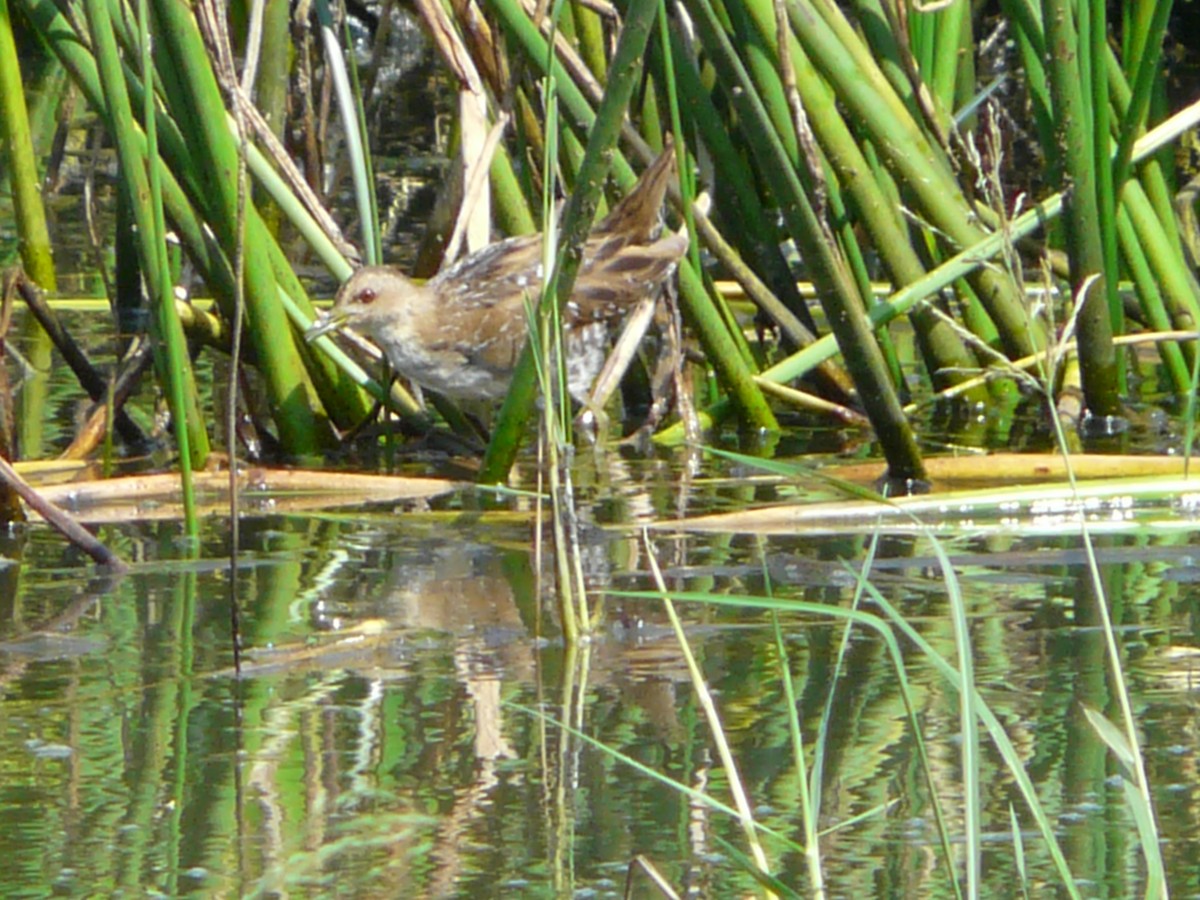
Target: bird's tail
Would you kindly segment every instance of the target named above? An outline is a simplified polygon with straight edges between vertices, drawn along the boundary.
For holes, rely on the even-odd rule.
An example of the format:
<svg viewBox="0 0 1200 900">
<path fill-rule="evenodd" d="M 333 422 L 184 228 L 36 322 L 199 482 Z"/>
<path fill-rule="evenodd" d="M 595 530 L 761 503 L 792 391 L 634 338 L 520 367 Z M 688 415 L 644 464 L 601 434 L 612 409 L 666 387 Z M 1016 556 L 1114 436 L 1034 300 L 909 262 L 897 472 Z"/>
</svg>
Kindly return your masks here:
<svg viewBox="0 0 1200 900">
<path fill-rule="evenodd" d="M 667 187 L 676 170 L 676 156 L 672 137 L 668 134 L 661 154 L 644 172 L 634 187 L 595 228 L 593 235 L 618 237 L 628 244 L 647 244 L 653 241 L 661 231 L 662 223 L 661 211 Z"/>
</svg>

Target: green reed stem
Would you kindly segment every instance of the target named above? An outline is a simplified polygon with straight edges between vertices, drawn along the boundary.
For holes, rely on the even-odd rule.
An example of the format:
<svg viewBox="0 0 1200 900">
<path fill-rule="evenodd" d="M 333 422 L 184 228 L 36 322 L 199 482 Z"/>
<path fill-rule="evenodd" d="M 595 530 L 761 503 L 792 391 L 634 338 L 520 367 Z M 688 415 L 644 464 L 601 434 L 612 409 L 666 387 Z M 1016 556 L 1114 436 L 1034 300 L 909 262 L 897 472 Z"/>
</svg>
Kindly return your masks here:
<svg viewBox="0 0 1200 900">
<path fill-rule="evenodd" d="M 106 0 L 86 0 L 85 6 L 91 42 L 95 55 L 110 131 L 115 142 L 138 234 L 138 254 L 144 278 L 158 315 L 158 337 L 165 345 L 165 359 L 160 362 L 160 372 L 165 379 L 179 453 L 187 532 L 194 536 L 199 532 L 190 469 L 204 464 L 209 450 L 182 330 L 174 313 L 173 286 L 166 263 L 165 226 L 154 208 L 154 192 L 148 176 L 148 160 L 155 158 L 153 135 L 142 146 L 135 137 L 136 128 L 116 40 Z"/>
<path fill-rule="evenodd" d="M 1137 166 L 1138 178 L 1118 181 L 1121 203 L 1137 204 L 1138 212 L 1130 207 L 1130 216 L 1143 223 L 1138 228 L 1139 239 L 1146 241 L 1143 250 L 1154 268 L 1164 276 L 1157 279 L 1165 302 L 1173 317 L 1183 321 L 1200 322 L 1197 300 L 1200 296 L 1200 285 L 1186 260 L 1172 200 L 1174 193 L 1162 168 L 1160 155 L 1133 154 L 1132 160 Z M 1114 119 L 1123 119 L 1134 99 L 1115 55 L 1110 52 L 1106 54 L 1106 69 Z M 1180 347 L 1190 364 L 1200 356 L 1191 342 Z M 1147 213 L 1153 216 L 1153 223 L 1144 217 Z"/>
<path fill-rule="evenodd" d="M 146 161 L 159 159 L 154 92 L 147 89 L 144 93 L 143 120 L 146 124 L 146 158 L 134 160 L 140 176 L 144 168 L 150 194 L 132 193 L 134 216 L 139 222 L 140 257 L 144 273 L 153 270 L 155 276 L 147 278 L 147 284 L 158 286 L 152 301 L 158 316 L 159 333 L 165 340 L 169 400 L 178 448 L 186 533 L 193 539 L 188 552 L 196 552 L 199 532 L 192 467 L 203 468 L 210 449 L 186 341 L 175 305 L 174 284 L 168 254 L 160 167 Z M 153 77 L 149 13 L 146 0 L 138 0 L 137 15 L 140 66 L 144 83 L 153 86 Z M 130 114 L 123 122 L 126 132 L 125 144 L 132 153 L 137 143 L 130 137 L 137 128 Z M 128 86 L 117 65 L 113 66 L 114 87 L 124 98 Z M 144 207 L 148 202 L 151 228 L 145 229 Z M 104 7 L 103 0 L 96 5 Z"/>
<path fill-rule="evenodd" d="M 679 35 L 672 30 L 671 37 L 674 78 L 678 86 L 689 126 L 695 129 L 713 161 L 714 168 L 722 174 L 722 183 L 727 192 L 722 202 L 731 205 L 726 214 L 739 225 L 728 236 L 746 258 L 752 261 L 788 313 L 812 333 L 817 333 L 817 326 L 797 288 L 795 280 L 779 248 L 775 227 L 769 220 L 763 204 L 754 185 L 755 177 L 715 104 L 711 92 L 704 83 Z M 783 314 L 766 310 L 799 347 L 805 343 Z"/>
<path fill-rule="evenodd" d="M 353 179 L 365 260 L 369 264 L 375 265 L 382 262 L 382 243 L 377 227 L 378 217 L 373 170 L 368 150 L 363 100 L 356 69 L 353 64 L 353 53 L 343 55 L 342 46 L 335 31 L 328 0 L 317 0 L 315 5 L 320 36 L 337 104 L 342 120 L 346 144 L 346 153 Z M 348 48 L 353 46 L 348 24 L 344 22 L 342 35 Z M 347 55 L 351 61 L 349 71 L 346 63 Z"/>
<path fill-rule="evenodd" d="M 287 111 L 289 96 L 292 43 L 288 0 L 264 0 L 262 38 L 259 49 L 259 63 L 254 85 L 254 95 L 257 108 L 275 136 L 282 140 L 287 123 Z M 258 201 L 263 218 L 272 234 L 278 235 L 279 211 L 260 197 Z"/>
<path fill-rule="evenodd" d="M 1090 411 L 1100 415 L 1116 415 L 1120 409 L 1115 347 L 1112 340 L 1112 319 L 1105 300 L 1109 273 L 1106 269 L 1098 219 L 1100 215 L 1092 123 L 1093 111 L 1085 96 L 1086 78 L 1093 69 L 1084 69 L 1086 43 L 1080 41 L 1074 26 L 1074 4 L 1064 0 L 1046 0 L 1047 44 L 1056 48 L 1049 65 L 1051 97 L 1054 107 L 1057 143 L 1052 145 L 1058 152 L 1063 183 L 1072 186 L 1063 209 L 1073 292 L 1084 291 L 1075 301 L 1082 305 L 1076 316 L 1084 394 Z M 1087 277 L 1098 276 L 1086 286 Z"/>
<path fill-rule="evenodd" d="M 1172 204 L 1172 193 L 1158 157 L 1139 154 L 1138 178 L 1128 178 L 1134 150 L 1123 146 L 1143 135 L 1148 97 L 1133 95 L 1115 53 L 1106 43 L 1097 48 L 1098 36 L 1092 36 L 1091 78 L 1107 80 L 1107 98 L 1111 108 L 1107 130 L 1117 147 L 1114 158 L 1107 157 L 1112 144 L 1097 145 L 1097 169 L 1112 167 L 1112 194 L 1124 208 L 1133 229 L 1121 228 L 1122 213 L 1113 214 L 1118 244 L 1127 263 L 1133 254 L 1144 259 L 1154 276 L 1155 286 L 1145 279 L 1135 278 L 1139 299 L 1148 321 L 1162 321 L 1162 307 L 1180 329 L 1193 327 L 1200 287 L 1185 261 Z M 1014 22 L 1042 144 L 1052 148 L 1057 125 L 1042 63 L 1047 57 L 1041 5 L 1031 0 L 1003 0 L 1004 13 Z M 1149 93 L 1145 80 L 1152 77 L 1140 69 L 1148 54 L 1157 59 L 1160 53 L 1161 29 L 1156 24 L 1137 39 L 1129 35 L 1131 56 L 1125 62 L 1138 71 L 1135 76 Z M 1190 367 L 1197 356 L 1194 344 L 1176 345 L 1170 350 L 1161 342 L 1159 346 L 1169 369 L 1175 368 L 1166 355 L 1181 353 Z M 1154 17 L 1167 16 L 1170 4 L 1161 4 Z M 1154 35 L 1155 45 L 1142 44 Z M 1091 106 L 1099 94 L 1093 89 Z M 1095 142 L 1101 133 L 1097 127 Z"/>
<path fill-rule="evenodd" d="M 1161 292 L 1141 243 L 1136 235 L 1126 203 L 1117 207 L 1117 228 L 1126 266 L 1141 302 L 1141 308 L 1147 319 L 1147 324 L 1152 330 L 1163 331 L 1172 330 L 1174 326 L 1164 306 Z M 1190 390 L 1192 379 L 1187 360 L 1179 343 L 1159 341 L 1159 352 L 1175 393 L 1185 397 Z"/>
<path fill-rule="evenodd" d="M 1109 334 L 1119 334 L 1125 331 L 1124 309 L 1117 282 L 1120 276 L 1116 210 L 1122 182 L 1116 180 L 1110 133 L 1112 115 L 1105 61 L 1108 50 L 1108 31 L 1105 2 L 1086 3 L 1088 15 L 1079 19 L 1087 30 L 1081 33 L 1081 39 L 1086 37 L 1086 51 L 1080 54 L 1080 67 L 1083 83 L 1088 87 L 1090 96 L 1091 130 L 1089 147 L 1095 179 L 1096 227 L 1099 233 L 1103 271 L 1105 275 L 1103 297 L 1109 318 Z M 1112 352 L 1112 378 L 1117 393 L 1124 395 L 1128 389 L 1124 356 Z M 1102 373 L 1085 371 L 1085 389 L 1088 383 L 1099 389 L 1103 382 Z M 1089 342 L 1096 339 L 1103 340 L 1103 334 L 1089 336 Z"/>
<path fill-rule="evenodd" d="M 237 146 L 226 120 L 224 103 L 195 21 L 187 7 L 169 0 L 154 0 L 159 58 L 169 59 L 172 65 L 159 68 L 169 108 L 187 136 L 194 163 L 194 175 L 203 193 L 197 198 L 228 257 L 236 239 L 236 194 Z M 250 265 L 245 271 L 247 324 L 260 370 L 263 374 L 281 442 L 288 452 L 297 456 L 314 455 L 331 434 L 315 413 L 311 387 L 296 342 L 295 333 L 278 301 L 276 281 L 270 266 Z M 248 259 L 261 259 L 269 253 L 270 236 L 252 204 L 247 206 L 245 251 Z"/>
<path fill-rule="evenodd" d="M 889 192 L 884 173 L 871 163 L 860 140 L 845 121 L 837 98 L 827 87 L 807 55 L 790 32 L 781 42 L 771 6 L 765 3 L 750 3 L 747 8 L 758 30 L 772 46 L 789 49 L 796 85 L 813 132 L 830 167 L 844 186 L 847 202 L 866 231 L 895 284 L 909 284 L 923 278 L 927 271 L 913 244 L 906 224 L 899 214 L 899 205 Z M 910 313 L 921 351 L 935 385 L 941 387 L 966 379 L 978 362 L 953 327 L 926 307 L 919 306 Z M 844 235 L 852 232 L 848 218 L 842 213 Z M 977 392 L 974 399 L 983 400 L 982 392 Z M 831 202 L 831 215 L 838 215 Z"/>
<path fill-rule="evenodd" d="M 577 0 L 572 0 L 570 10 L 574 25 L 575 36 L 580 55 L 592 73 L 600 83 L 605 83 L 608 71 L 607 49 L 603 23 L 598 13 Z"/>
<path fill-rule="evenodd" d="M 1122 205 L 1127 211 L 1134 226 L 1135 233 L 1145 252 L 1173 323 L 1180 329 L 1195 329 L 1200 321 L 1199 296 L 1195 276 L 1181 259 L 1179 247 L 1170 236 L 1172 229 L 1164 226 L 1153 203 L 1139 181 L 1133 180 L 1126 183 L 1122 193 Z M 1189 353 L 1189 348 L 1185 345 L 1184 352 Z M 1196 352 L 1193 346 L 1190 353 Z"/>
<path fill-rule="evenodd" d="M 816 0 L 811 4 L 788 4 L 790 25 L 821 76 L 828 81 L 839 102 L 869 137 L 917 212 L 943 234 L 954 250 L 973 245 L 986 236 L 954 177 L 950 163 L 929 138 L 888 83 L 859 37 L 838 7 L 826 0 Z M 1010 275 L 987 267 L 972 274 L 974 287 L 998 329 L 1007 352 L 1015 358 L 1027 356 L 1045 343 L 1039 323 L 1031 322 L 1024 300 Z"/>
<path fill-rule="evenodd" d="M 154 156 L 155 165 L 162 167 L 163 195 L 167 213 L 188 253 L 228 316 L 233 312 L 227 301 L 233 294 L 233 271 L 219 244 L 195 210 L 208 202 L 210 193 L 200 181 L 189 149 L 192 142 L 187 141 L 160 105 L 157 118 L 160 146 L 166 163 Z M 103 110 L 105 101 L 93 57 L 51 0 L 36 0 L 26 6 L 26 13 L 49 47 L 58 55 L 92 106 Z M 343 277 L 349 273 L 349 266 L 254 145 L 249 146 L 248 162 L 252 171 L 301 231 L 330 270 Z M 333 370 L 325 363 L 323 355 L 316 354 L 311 369 L 318 394 L 342 427 L 359 424 L 370 408 L 362 392 L 355 388 L 353 377 Z M 248 211 L 251 227 L 257 226 L 262 237 L 257 245 L 251 240 L 246 246 L 265 246 L 279 278 L 290 295 L 297 298 L 302 315 L 298 328 L 312 321 L 313 310 L 276 241 L 272 240 L 253 206 Z M 142 96 L 140 83 L 128 69 L 125 74 L 135 99 Z M 259 343 L 267 339 L 256 331 L 251 331 L 256 359 Z M 145 136 L 136 129 L 132 137 L 144 153 Z M 227 124 L 230 118 L 221 109 L 220 115 Z"/>
<path fill-rule="evenodd" d="M 1161 2 L 1150 4 L 1137 4 L 1140 12 L 1150 8 L 1150 17 L 1143 27 L 1130 28 L 1124 61 L 1125 71 L 1134 73 L 1130 79 L 1130 96 L 1115 131 L 1118 147 L 1115 156 L 1113 179 L 1116 186 L 1122 185 L 1129 173 L 1134 142 L 1145 132 L 1155 82 L 1161 77 L 1163 70 L 1162 51 L 1173 2 Z M 1105 58 L 1116 59 L 1110 54 L 1106 53 Z"/>
<path fill-rule="evenodd" d="M 716 12 L 707 0 L 694 0 L 689 4 L 699 35 L 730 92 L 750 149 L 762 170 L 775 172 L 774 188 L 785 220 L 818 289 L 828 320 L 887 459 L 891 477 L 902 480 L 923 478 L 924 469 L 914 436 L 899 401 L 858 292 L 826 221 L 814 210 L 813 197 L 821 194 L 814 188 L 806 190 L 776 131 L 729 36 L 722 30 Z M 809 174 L 814 180 L 820 173 Z"/>
<path fill-rule="evenodd" d="M 984 265 L 1008 243 L 1018 241 L 1045 227 L 1062 213 L 1063 195 L 1056 194 L 1029 209 L 1009 224 L 1007 233 L 995 232 L 943 262 L 920 281 L 909 285 L 891 295 L 886 302 L 872 307 L 869 314 L 874 325 L 879 326 L 905 313 L 915 304 L 945 288 L 977 268 Z M 783 383 L 802 376 L 821 362 L 837 353 L 838 345 L 832 336 L 826 336 L 763 372 L 761 377 Z M 1153 154 L 1200 122 L 1200 106 L 1192 105 L 1156 130 L 1152 138 L 1135 145 L 1134 156 L 1135 163 Z M 666 445 L 682 440 L 683 428 L 673 425 L 655 438 Z M 730 413 L 727 404 L 721 400 L 707 411 L 715 423 Z M 1148 202 L 1144 202 L 1141 212 L 1147 229 L 1159 223 Z M 1180 329 L 1194 332 L 1197 319 L 1189 310 L 1182 313 L 1191 324 Z M 1162 272 L 1178 274 L 1178 267 L 1154 269 L 1156 278 Z M 1138 182 L 1132 181 L 1126 186 L 1126 194 L 1137 193 Z M 1150 256 L 1151 268 L 1160 260 Z"/>
<path fill-rule="evenodd" d="M 56 290 L 56 279 L 45 213 L 39 188 L 41 180 L 34 154 L 20 66 L 13 35 L 7 0 L 0 0 L 0 131 L 6 156 L 4 163 L 7 167 L 22 261 L 28 276 L 43 289 L 52 292 Z"/>
<path fill-rule="evenodd" d="M 490 180 L 495 220 L 502 233 L 513 236 L 531 234 L 538 230 L 513 166 L 512 159 L 505 145 L 501 143 L 493 157 L 490 170 Z"/>
<path fill-rule="evenodd" d="M 56 275 L 40 189 L 41 177 L 38 168 L 18 57 L 13 36 L 7 0 L 0 0 L 0 142 L 5 150 L 0 166 L 4 167 L 11 193 L 19 253 L 27 275 L 44 290 L 56 291 Z M 43 406 L 48 392 L 48 379 L 43 373 L 50 371 L 52 356 L 51 341 L 31 315 L 21 325 L 22 346 L 33 370 L 15 395 L 20 452 L 31 455 L 41 454 L 44 434 Z M 43 108 L 52 107 L 43 94 Z"/>
</svg>

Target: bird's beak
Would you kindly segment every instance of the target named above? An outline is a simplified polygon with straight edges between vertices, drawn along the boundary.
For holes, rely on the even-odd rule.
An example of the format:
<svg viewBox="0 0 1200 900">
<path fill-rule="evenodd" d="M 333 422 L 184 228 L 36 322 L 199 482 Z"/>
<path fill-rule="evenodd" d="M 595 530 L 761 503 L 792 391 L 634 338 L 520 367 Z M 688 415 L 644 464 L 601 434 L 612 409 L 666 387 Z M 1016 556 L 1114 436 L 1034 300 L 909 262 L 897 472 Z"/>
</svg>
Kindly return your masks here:
<svg viewBox="0 0 1200 900">
<path fill-rule="evenodd" d="M 312 342 L 317 338 L 341 329 L 347 323 L 347 317 L 343 311 L 330 309 L 318 316 L 304 334 L 305 341 Z"/>
</svg>

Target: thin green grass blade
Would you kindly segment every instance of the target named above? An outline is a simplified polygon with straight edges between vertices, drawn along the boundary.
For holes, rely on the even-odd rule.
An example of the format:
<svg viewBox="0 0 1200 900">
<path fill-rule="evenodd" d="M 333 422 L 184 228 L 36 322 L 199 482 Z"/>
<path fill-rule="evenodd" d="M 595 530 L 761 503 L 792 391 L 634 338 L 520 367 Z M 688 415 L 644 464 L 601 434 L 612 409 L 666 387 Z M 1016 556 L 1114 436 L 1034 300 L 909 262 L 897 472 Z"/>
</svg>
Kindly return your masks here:
<svg viewBox="0 0 1200 900">
<path fill-rule="evenodd" d="M 1026 865 L 1024 843 L 1021 831 L 1021 825 L 1014 806 L 1010 802 L 1009 807 L 1009 814 L 1010 832 L 1012 836 L 1014 865 L 1018 876 L 1021 889 L 1022 897 L 1029 897 L 1029 881 Z"/>
<path fill-rule="evenodd" d="M 377 226 L 378 220 L 372 166 L 366 146 L 362 99 L 357 77 L 351 78 L 333 22 L 328 0 L 317 0 L 315 5 L 319 30 L 336 101 L 342 120 L 348 161 L 351 171 L 362 234 L 362 243 L 367 263 L 373 265 L 381 263 L 381 242 Z M 348 23 L 342 32 L 350 47 Z"/>
<path fill-rule="evenodd" d="M 1082 898 L 1056 835 L 1056 826 L 1042 806 L 1036 787 L 1030 779 L 1021 756 L 1011 742 L 1003 726 L 976 691 L 975 709 L 1015 783 L 1041 835 L 1046 848 L 1061 879 L 1063 888 L 1071 898 Z M 957 687 L 961 684 L 957 671 L 908 623 L 900 612 L 873 586 L 867 585 L 866 589 L 874 601 L 898 630 L 914 644 L 944 676 L 949 683 Z"/>
<path fill-rule="evenodd" d="M 800 807 L 804 833 L 806 867 L 812 889 L 817 895 L 821 895 L 825 888 L 818 829 L 820 811 L 816 806 L 810 793 L 802 730 L 799 715 L 799 701 L 791 671 L 789 656 L 782 626 L 777 613 L 771 613 L 771 621 L 779 664 L 779 675 L 784 691 L 787 724 L 796 770 Z M 773 596 L 772 582 L 767 561 L 765 544 L 760 542 L 759 547 L 763 578 L 769 596 Z"/>
<path fill-rule="evenodd" d="M 763 872 L 755 866 L 754 860 L 728 841 L 724 839 L 719 835 L 713 834 L 712 839 L 715 845 L 736 863 L 762 887 L 771 892 L 775 896 L 800 899 L 812 895 L 806 894 L 801 894 L 775 876 Z"/>
<path fill-rule="evenodd" d="M 979 896 L 981 882 L 982 834 L 983 828 L 980 790 L 981 758 L 979 742 L 973 653 L 970 641 L 970 625 L 959 580 L 940 540 L 930 534 L 930 544 L 938 560 L 950 608 L 958 666 L 960 748 L 962 757 L 964 839 L 966 846 L 966 896 L 974 898 Z"/>
<path fill-rule="evenodd" d="M 661 773 L 638 760 L 607 745 L 567 723 L 557 719 L 540 710 L 514 703 L 505 702 L 501 705 L 543 722 L 557 727 L 570 736 L 600 751 L 611 758 L 630 767 L 641 775 L 665 785 L 685 796 L 692 802 L 734 819 L 738 819 L 738 813 L 734 808 L 716 799 L 709 794 Z M 786 834 L 757 822 L 755 826 L 760 833 L 779 842 L 782 848 L 799 853 L 804 850 Z"/>
<path fill-rule="evenodd" d="M 750 609 L 814 615 L 868 628 L 880 638 L 891 660 L 897 683 L 897 688 L 904 705 L 927 779 L 931 786 L 931 802 L 937 807 L 938 799 L 932 788 L 933 780 L 900 648 L 891 627 L 876 615 L 863 612 L 855 608 L 845 609 L 802 601 L 778 599 L 759 596 L 726 596 L 694 591 L 662 593 L 638 591 L 610 591 L 610 595 L 630 598 L 661 599 L 668 597 L 677 602 L 695 602 L 714 606 L 737 609 Z M 819 787 L 823 762 L 821 746 L 823 739 L 819 733 L 810 781 L 811 802 L 814 809 L 820 809 Z M 946 858 L 945 862 L 949 866 L 949 839 L 943 824 L 940 828 Z M 876 591 L 868 584 L 863 582 L 861 587 L 875 597 Z M 949 664 L 945 664 L 948 677 L 956 677 Z M 949 880 L 957 892 L 956 883 L 951 872 Z M 939 810 L 937 814 L 940 823 L 942 818 Z"/>
<path fill-rule="evenodd" d="M 726 735 L 714 700 L 693 653 L 662 576 L 647 531 L 643 530 L 643 541 L 656 585 L 663 594 L 663 604 L 685 660 L 696 696 L 703 710 L 737 808 L 739 820 L 753 855 L 756 870 L 765 873 L 769 871 L 769 864 L 755 833 L 756 823 L 742 779 Z"/>
</svg>

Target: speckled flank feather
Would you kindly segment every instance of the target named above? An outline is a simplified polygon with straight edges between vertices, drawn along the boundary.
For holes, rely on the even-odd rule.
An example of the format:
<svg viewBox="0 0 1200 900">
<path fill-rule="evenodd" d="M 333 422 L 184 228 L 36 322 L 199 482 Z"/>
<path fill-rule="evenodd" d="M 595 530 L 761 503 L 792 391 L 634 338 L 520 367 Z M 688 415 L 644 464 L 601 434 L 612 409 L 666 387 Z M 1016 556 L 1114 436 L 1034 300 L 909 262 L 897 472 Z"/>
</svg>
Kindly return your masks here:
<svg viewBox="0 0 1200 900">
<path fill-rule="evenodd" d="M 543 277 L 541 235 L 514 238 L 487 246 L 420 286 L 391 266 L 365 267 L 356 271 L 340 290 L 328 317 L 310 330 L 310 337 L 347 325 L 372 338 L 385 350 L 394 369 L 427 388 L 462 399 L 494 399 L 503 397 L 527 332 L 526 299 L 540 297 Z M 604 361 L 609 330 L 639 299 L 659 291 L 688 247 L 688 238 L 674 233 L 655 240 L 661 229 L 660 211 L 667 184 L 674 170 L 674 151 L 669 145 L 632 190 L 595 229 L 584 244 L 582 261 L 570 302 L 565 306 L 563 320 L 567 341 L 569 391 L 579 400 L 585 398 Z"/>
</svg>

